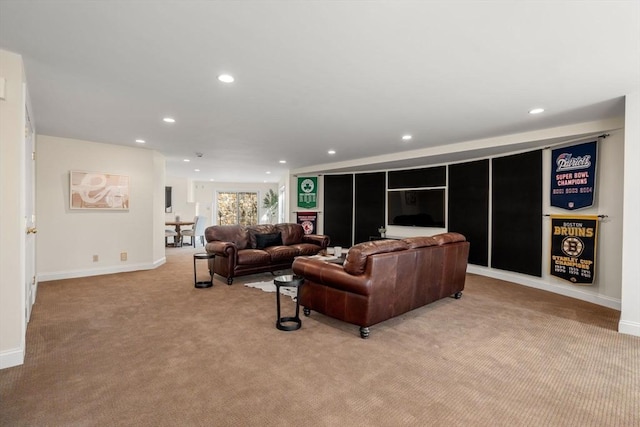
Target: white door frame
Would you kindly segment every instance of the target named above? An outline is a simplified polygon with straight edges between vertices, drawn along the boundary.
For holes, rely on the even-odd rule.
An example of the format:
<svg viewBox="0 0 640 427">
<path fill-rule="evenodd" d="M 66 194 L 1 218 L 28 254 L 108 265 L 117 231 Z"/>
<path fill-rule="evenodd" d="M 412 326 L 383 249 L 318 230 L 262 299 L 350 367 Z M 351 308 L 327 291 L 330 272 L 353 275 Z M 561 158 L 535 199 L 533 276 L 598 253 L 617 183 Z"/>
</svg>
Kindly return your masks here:
<svg viewBox="0 0 640 427">
<path fill-rule="evenodd" d="M 25 235 L 25 274 L 24 278 L 25 282 L 25 312 L 26 322 L 29 321 L 32 307 L 36 299 L 37 289 L 36 266 L 36 237 L 35 192 L 35 129 L 30 111 L 28 100 L 25 104 L 25 126 L 24 147 L 25 151 L 24 158 L 24 213 Z M 25 99 L 28 99 L 25 86 Z"/>
</svg>

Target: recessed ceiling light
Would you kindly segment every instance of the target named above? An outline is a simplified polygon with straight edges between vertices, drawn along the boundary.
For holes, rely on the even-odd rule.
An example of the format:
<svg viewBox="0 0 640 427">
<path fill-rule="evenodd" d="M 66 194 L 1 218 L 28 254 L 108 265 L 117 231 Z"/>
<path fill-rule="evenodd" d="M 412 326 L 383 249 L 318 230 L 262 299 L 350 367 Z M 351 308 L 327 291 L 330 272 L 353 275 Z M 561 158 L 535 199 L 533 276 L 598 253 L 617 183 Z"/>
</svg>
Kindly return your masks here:
<svg viewBox="0 0 640 427">
<path fill-rule="evenodd" d="M 200 169 L 194 169 L 195 172 L 200 172 Z"/>
<path fill-rule="evenodd" d="M 235 80 L 233 76 L 227 74 L 223 74 L 218 76 L 218 80 L 225 83 L 230 83 L 235 81 L 233 80 Z"/>
<path fill-rule="evenodd" d="M 402 140 L 403 140 L 407 141 L 412 139 L 412 135 L 407 134 L 402 136 Z"/>
<path fill-rule="evenodd" d="M 146 141 L 142 139 L 136 139 L 135 142 L 139 143 L 144 144 Z"/>
<path fill-rule="evenodd" d="M 271 174 L 271 171 L 266 171 L 266 174 Z"/>
<path fill-rule="evenodd" d="M 280 160 L 279 163 L 284 164 L 286 163 L 286 160 Z"/>
<path fill-rule="evenodd" d="M 336 154 L 336 151 L 332 149 L 328 151 L 328 154 L 332 155 Z"/>
<path fill-rule="evenodd" d="M 213 182 L 214 180 L 215 179 L 211 178 L 210 181 Z"/>
<path fill-rule="evenodd" d="M 545 111 L 543 108 L 535 108 L 531 110 L 530 109 L 529 114 L 539 114 Z"/>
<path fill-rule="evenodd" d="M 167 123 L 175 123 L 175 119 L 174 119 L 170 117 L 167 117 L 163 118 L 163 121 Z"/>
<path fill-rule="evenodd" d="M 190 159 L 183 159 L 184 162 L 190 162 Z"/>
</svg>

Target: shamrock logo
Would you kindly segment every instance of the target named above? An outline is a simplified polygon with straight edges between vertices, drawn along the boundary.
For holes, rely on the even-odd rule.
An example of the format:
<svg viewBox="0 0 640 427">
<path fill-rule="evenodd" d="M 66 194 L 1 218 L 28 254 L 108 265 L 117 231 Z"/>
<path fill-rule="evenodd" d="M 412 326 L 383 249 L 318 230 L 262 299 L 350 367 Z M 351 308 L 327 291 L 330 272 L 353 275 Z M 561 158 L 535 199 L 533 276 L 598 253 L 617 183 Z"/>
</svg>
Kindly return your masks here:
<svg viewBox="0 0 640 427">
<path fill-rule="evenodd" d="M 314 185 L 313 181 L 310 179 L 306 179 L 304 180 L 303 180 L 300 186 L 302 191 L 306 193 L 311 193 L 314 189 L 315 186 Z"/>
</svg>

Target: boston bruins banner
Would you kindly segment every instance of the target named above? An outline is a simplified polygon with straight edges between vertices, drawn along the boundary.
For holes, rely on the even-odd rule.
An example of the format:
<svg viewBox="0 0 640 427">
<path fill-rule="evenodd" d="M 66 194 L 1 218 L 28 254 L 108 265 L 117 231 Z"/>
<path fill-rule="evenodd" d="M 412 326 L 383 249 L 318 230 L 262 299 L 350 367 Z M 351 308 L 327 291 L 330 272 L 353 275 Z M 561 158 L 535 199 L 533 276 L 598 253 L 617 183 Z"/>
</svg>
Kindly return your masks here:
<svg viewBox="0 0 640 427">
<path fill-rule="evenodd" d="M 592 284 L 595 274 L 595 261 L 598 226 L 598 216 L 573 216 L 551 215 L 551 253 L 550 274 L 576 284 Z"/>
<path fill-rule="evenodd" d="M 587 207 L 593 205 L 595 187 L 597 142 L 592 142 L 552 150 L 551 187 L 551 206 L 559 207 L 564 209 L 571 210 Z"/>
</svg>

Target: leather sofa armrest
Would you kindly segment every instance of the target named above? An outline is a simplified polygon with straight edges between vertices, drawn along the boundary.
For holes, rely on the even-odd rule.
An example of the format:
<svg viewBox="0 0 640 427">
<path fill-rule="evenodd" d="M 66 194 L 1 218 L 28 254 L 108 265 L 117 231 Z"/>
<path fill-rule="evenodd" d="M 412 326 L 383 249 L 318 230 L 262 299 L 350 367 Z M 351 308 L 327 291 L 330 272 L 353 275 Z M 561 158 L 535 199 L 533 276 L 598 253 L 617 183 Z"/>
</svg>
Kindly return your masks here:
<svg viewBox="0 0 640 427">
<path fill-rule="evenodd" d="M 324 235 L 312 234 L 307 234 L 309 235 L 304 235 L 302 239 L 302 242 L 315 244 L 321 247 L 322 248 L 327 248 L 329 244 L 330 241 L 329 236 Z"/>
<path fill-rule="evenodd" d="M 294 261 L 292 266 L 293 272 L 297 275 L 303 276 L 307 280 L 333 288 L 361 295 L 369 295 L 371 291 L 371 281 L 369 277 L 365 275 L 352 275 L 344 271 L 343 266 L 333 263 L 329 263 L 325 261 L 318 259 L 303 257 L 297 257 Z"/>
<path fill-rule="evenodd" d="M 206 244 L 206 250 L 208 253 L 212 253 L 216 255 L 234 258 L 237 252 L 237 248 L 235 243 L 231 242 L 217 241 L 211 241 Z"/>
</svg>

